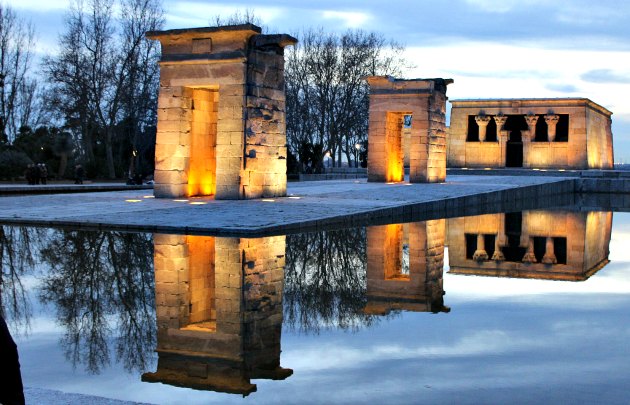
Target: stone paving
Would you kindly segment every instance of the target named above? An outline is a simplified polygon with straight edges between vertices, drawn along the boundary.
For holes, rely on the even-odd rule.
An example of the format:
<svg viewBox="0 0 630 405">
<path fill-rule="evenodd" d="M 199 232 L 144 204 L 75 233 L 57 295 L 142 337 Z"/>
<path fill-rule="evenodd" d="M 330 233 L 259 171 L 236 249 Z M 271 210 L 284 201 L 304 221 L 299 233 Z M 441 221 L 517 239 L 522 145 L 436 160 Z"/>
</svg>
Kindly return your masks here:
<svg viewBox="0 0 630 405">
<path fill-rule="evenodd" d="M 399 183 L 395 184 L 367 183 L 366 179 L 288 183 L 288 197 L 257 200 L 215 200 L 211 198 L 171 199 L 154 199 L 151 190 L 131 190 L 125 191 L 0 197 L 0 223 L 90 228 L 108 228 L 141 231 L 184 232 L 210 234 L 257 235 L 312 230 L 333 225 L 359 225 L 412 213 L 421 221 L 422 215 L 438 209 L 445 215 L 446 209 L 461 210 L 468 208 L 482 208 L 497 201 L 530 200 L 556 194 L 572 194 L 574 187 L 573 180 L 557 177 L 526 177 L 450 176 L 444 184 L 419 184 Z"/>
</svg>

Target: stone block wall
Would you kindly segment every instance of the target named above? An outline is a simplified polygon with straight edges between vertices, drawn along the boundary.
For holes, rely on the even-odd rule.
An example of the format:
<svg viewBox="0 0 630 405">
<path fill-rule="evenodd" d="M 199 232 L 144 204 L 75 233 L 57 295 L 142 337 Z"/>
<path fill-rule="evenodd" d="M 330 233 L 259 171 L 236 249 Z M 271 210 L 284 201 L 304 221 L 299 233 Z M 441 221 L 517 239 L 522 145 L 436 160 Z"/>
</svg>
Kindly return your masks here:
<svg viewBox="0 0 630 405">
<path fill-rule="evenodd" d="M 611 126 L 611 116 L 598 109 L 592 108 L 586 110 L 587 140 L 588 169 L 614 169 L 614 159 Z"/>
<path fill-rule="evenodd" d="M 156 145 L 155 197 L 186 197 L 200 195 L 214 195 L 218 199 L 235 199 L 282 196 L 286 194 L 286 146 L 283 47 L 296 43 L 295 39 L 287 35 L 261 35 L 259 27 L 249 24 L 244 25 L 149 32 L 147 37 L 161 41 L 162 57 L 160 63 L 160 88 Z"/>
<path fill-rule="evenodd" d="M 446 86 L 453 81 L 449 79 L 434 79 L 400 80 L 389 77 L 375 76 L 367 78 L 370 88 L 369 126 L 368 137 L 368 181 L 379 182 L 398 182 L 404 180 L 404 162 L 409 161 L 410 182 L 440 182 L 445 180 L 446 170 L 446 133 L 445 120 L 446 98 Z M 402 119 L 407 114 L 412 115 L 411 128 L 403 130 Z M 409 136 L 409 157 L 405 156 L 406 145 L 403 138 Z"/>
<path fill-rule="evenodd" d="M 255 37 L 255 46 L 251 49 L 248 59 L 248 80 L 246 110 L 247 121 L 245 131 L 245 159 L 241 182 L 243 187 L 244 198 L 273 197 L 286 195 L 286 168 L 287 158 L 285 108 L 286 100 L 285 96 L 284 65 L 283 49 L 286 44 L 281 43 L 277 36 L 261 36 Z"/>
</svg>

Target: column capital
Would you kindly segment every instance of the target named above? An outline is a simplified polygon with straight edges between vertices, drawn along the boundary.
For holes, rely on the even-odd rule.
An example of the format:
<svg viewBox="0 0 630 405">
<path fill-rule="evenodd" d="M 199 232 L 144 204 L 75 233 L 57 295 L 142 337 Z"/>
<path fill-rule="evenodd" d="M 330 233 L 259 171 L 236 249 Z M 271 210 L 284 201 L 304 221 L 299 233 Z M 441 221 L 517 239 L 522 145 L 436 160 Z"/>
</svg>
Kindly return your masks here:
<svg viewBox="0 0 630 405">
<path fill-rule="evenodd" d="M 480 127 L 483 126 L 487 126 L 490 121 L 492 118 L 493 117 L 482 115 L 478 115 L 474 117 L 476 122 Z"/>
<path fill-rule="evenodd" d="M 539 117 L 538 116 L 533 114 L 530 114 L 525 116 L 525 119 L 528 125 L 530 130 L 534 130 L 535 132 L 535 126 L 537 122 Z"/>
<path fill-rule="evenodd" d="M 553 123 L 557 123 L 557 122 L 559 119 L 559 115 L 555 114 L 548 114 L 544 116 L 545 122 L 548 124 Z"/>
<path fill-rule="evenodd" d="M 507 116 L 501 115 L 497 115 L 493 117 L 493 118 L 497 126 L 497 130 L 501 130 L 503 126 L 507 120 Z"/>
</svg>

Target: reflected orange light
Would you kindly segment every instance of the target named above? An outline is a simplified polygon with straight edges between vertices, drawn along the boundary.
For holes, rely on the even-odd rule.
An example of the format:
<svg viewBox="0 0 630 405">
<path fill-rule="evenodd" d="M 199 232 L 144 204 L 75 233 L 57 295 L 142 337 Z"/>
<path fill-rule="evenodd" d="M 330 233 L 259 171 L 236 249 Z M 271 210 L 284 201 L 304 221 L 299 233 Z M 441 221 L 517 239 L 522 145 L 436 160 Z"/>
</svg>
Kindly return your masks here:
<svg viewBox="0 0 630 405">
<path fill-rule="evenodd" d="M 267 202 L 275 202 L 275 200 L 273 199 L 263 199 L 260 201 Z"/>
<path fill-rule="evenodd" d="M 197 201 L 193 201 L 195 202 L 190 202 L 189 205 L 206 205 L 207 203 L 208 202 Z"/>
<path fill-rule="evenodd" d="M 145 195 L 147 196 L 143 196 L 144 199 L 156 198 L 152 195 Z"/>
<path fill-rule="evenodd" d="M 186 199 L 175 199 L 172 201 L 177 202 L 187 202 L 190 200 Z"/>
</svg>

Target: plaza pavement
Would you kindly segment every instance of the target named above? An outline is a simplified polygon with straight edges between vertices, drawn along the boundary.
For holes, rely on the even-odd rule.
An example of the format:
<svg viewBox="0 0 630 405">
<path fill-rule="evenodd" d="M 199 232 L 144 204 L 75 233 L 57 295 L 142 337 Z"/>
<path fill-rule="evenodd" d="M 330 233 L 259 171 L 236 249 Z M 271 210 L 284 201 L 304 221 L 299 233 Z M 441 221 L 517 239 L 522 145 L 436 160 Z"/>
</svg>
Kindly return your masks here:
<svg viewBox="0 0 630 405">
<path fill-rule="evenodd" d="M 409 220 L 420 220 L 448 216 L 479 213 L 489 209 L 500 209 L 507 204 L 511 207 L 520 202 L 536 203 L 545 198 L 572 194 L 574 190 L 573 180 L 561 177 L 552 177 L 449 175 L 445 184 L 419 184 L 399 183 L 395 184 L 367 183 L 365 179 L 288 183 L 288 197 L 254 200 L 216 200 L 212 198 L 168 199 L 152 199 L 152 190 L 132 189 L 121 191 L 75 193 L 10 196 L 0 197 L 0 222 L 7 224 L 22 224 L 46 226 L 66 226 L 78 228 L 102 228 L 123 230 L 244 236 L 253 236 L 313 230 L 334 226 L 353 226 L 392 222 L 402 218 Z"/>
</svg>

